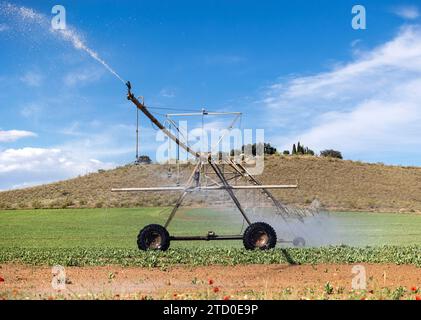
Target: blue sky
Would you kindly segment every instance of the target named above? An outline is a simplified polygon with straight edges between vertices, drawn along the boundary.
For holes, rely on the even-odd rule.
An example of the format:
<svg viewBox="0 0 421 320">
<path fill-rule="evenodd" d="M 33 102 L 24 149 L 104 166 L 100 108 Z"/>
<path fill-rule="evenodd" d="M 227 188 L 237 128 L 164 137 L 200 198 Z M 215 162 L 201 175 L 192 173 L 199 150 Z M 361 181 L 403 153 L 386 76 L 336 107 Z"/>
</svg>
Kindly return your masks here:
<svg viewBox="0 0 421 320">
<path fill-rule="evenodd" d="M 421 143 L 418 138 L 421 128 L 420 92 L 421 54 L 420 7 L 417 1 L 263 1 L 147 1 L 60 1 L 66 9 L 68 25 L 87 46 L 96 52 L 124 78 L 132 82 L 136 94 L 145 96 L 147 105 L 165 108 L 244 111 L 243 128 L 264 128 L 266 140 L 282 150 L 299 140 L 317 151 L 327 148 L 339 149 L 347 159 L 402 165 L 421 165 Z M 22 187 L 72 177 L 102 168 L 109 168 L 132 161 L 134 157 L 134 137 L 135 109 L 125 98 L 125 87 L 101 65 L 69 42 L 52 35 L 47 25 L 0 11 L 0 189 Z M 28 7 L 49 21 L 55 1 L 14 1 L 2 2 L 3 8 L 9 3 L 17 8 Z M 151 125 L 143 117 L 141 153 L 154 157 L 158 145 Z M 351 10 L 354 4 L 363 4 L 367 11 L 367 30 L 353 30 Z"/>
</svg>

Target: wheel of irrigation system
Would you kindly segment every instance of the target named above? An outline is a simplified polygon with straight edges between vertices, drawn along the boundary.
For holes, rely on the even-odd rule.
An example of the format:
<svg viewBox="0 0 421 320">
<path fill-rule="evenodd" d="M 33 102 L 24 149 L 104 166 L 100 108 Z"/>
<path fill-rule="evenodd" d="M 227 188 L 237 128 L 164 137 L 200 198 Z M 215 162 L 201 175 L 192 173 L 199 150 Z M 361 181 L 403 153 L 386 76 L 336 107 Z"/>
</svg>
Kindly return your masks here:
<svg viewBox="0 0 421 320">
<path fill-rule="evenodd" d="M 306 243 L 305 239 L 301 237 L 297 237 L 293 239 L 293 245 L 296 247 L 305 247 Z"/>
<path fill-rule="evenodd" d="M 254 223 L 249 226 L 244 233 L 243 238 L 243 243 L 245 248 L 249 250 L 253 250 L 258 249 L 263 250 L 267 250 L 275 248 L 277 241 L 277 236 L 275 231 L 269 224 L 261 222 L 257 222 L 259 223 Z"/>
<path fill-rule="evenodd" d="M 152 250 L 165 251 L 169 249 L 170 243 L 170 236 L 167 230 L 162 226 L 153 224 L 145 227 L 141 230 L 138 236 L 137 240 L 138 248 L 143 251 Z"/>
</svg>

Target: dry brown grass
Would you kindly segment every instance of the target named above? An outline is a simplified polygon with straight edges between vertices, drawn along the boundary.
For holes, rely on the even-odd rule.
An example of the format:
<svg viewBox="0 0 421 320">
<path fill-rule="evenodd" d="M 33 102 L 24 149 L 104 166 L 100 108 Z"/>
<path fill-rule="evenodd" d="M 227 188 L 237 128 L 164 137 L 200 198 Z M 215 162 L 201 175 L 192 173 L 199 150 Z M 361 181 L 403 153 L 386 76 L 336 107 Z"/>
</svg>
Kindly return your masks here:
<svg viewBox="0 0 421 320">
<path fill-rule="evenodd" d="M 307 205 L 317 197 L 327 209 L 359 211 L 421 212 L 421 168 L 389 166 L 324 158 L 300 156 L 271 156 L 266 159 L 264 174 L 258 178 L 265 184 L 299 183 L 299 190 L 278 190 L 273 192 L 279 199 L 288 204 Z M 140 187 L 170 185 L 175 185 L 175 176 L 168 180 L 167 166 L 149 165 L 147 166 L 127 166 L 108 171 L 88 175 L 69 180 L 27 189 L 0 192 L 0 209 L 70 208 L 164 206 L 171 204 L 177 198 L 177 193 L 149 193 L 131 194 L 111 193 L 111 187 Z M 182 169 L 182 181 L 185 181 L 192 167 L 185 165 Z M 203 199 L 196 199 L 194 204 L 192 199 L 188 200 L 187 205 L 200 205 Z"/>
</svg>

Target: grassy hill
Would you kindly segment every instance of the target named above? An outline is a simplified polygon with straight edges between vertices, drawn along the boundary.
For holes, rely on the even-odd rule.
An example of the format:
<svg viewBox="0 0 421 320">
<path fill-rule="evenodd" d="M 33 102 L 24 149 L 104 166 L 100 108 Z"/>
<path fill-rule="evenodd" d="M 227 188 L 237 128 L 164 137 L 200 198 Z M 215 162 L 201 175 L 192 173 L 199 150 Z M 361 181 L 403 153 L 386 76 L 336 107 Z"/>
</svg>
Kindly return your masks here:
<svg viewBox="0 0 421 320">
<path fill-rule="evenodd" d="M 421 212 L 421 168 L 388 166 L 383 165 L 314 157 L 284 156 L 272 156 L 266 158 L 264 174 L 258 178 L 265 184 L 287 184 L 299 182 L 299 190 L 278 190 L 273 192 L 284 203 L 304 206 L 310 204 L 316 197 L 326 208 L 334 210 L 401 212 Z M 72 208 L 162 206 L 170 205 L 177 197 L 177 193 L 141 193 L 131 194 L 111 193 L 111 187 L 131 187 L 170 186 L 176 184 L 176 174 L 169 178 L 167 173 L 168 167 L 155 165 L 125 166 L 112 170 L 95 173 L 69 180 L 27 189 L 0 192 L 0 209 Z M 186 204 L 198 206 L 220 201 L 222 193 L 205 198 L 197 195 L 186 200 Z M 185 181 L 192 167 L 185 164 L 181 169 L 181 181 Z M 223 201 L 230 200 L 224 196 Z M 251 198 L 245 194 L 243 198 Z"/>
</svg>

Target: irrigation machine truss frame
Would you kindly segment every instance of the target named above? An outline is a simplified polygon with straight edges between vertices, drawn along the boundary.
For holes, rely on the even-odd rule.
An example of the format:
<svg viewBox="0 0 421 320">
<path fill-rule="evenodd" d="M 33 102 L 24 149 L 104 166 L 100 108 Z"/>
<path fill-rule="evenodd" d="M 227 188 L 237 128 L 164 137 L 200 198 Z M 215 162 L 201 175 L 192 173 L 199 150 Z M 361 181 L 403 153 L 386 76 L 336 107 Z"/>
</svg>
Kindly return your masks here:
<svg viewBox="0 0 421 320">
<path fill-rule="evenodd" d="M 189 154 L 194 156 L 197 162 L 185 185 L 172 187 L 138 188 L 113 188 L 112 192 L 161 192 L 165 191 L 172 192 L 177 191 L 182 192 L 175 204 L 164 226 L 150 225 L 141 230 L 138 237 L 138 247 L 143 250 L 154 249 L 164 251 L 168 249 L 170 241 L 203 241 L 226 240 L 242 240 L 247 249 L 272 249 L 277 242 L 290 243 L 297 245 L 304 245 L 305 241 L 301 238 L 296 238 L 292 241 L 278 240 L 275 232 L 271 226 L 265 223 L 252 223 L 236 195 L 234 190 L 260 190 L 266 197 L 272 201 L 277 211 L 285 219 L 292 217 L 302 221 L 306 214 L 300 210 L 292 212 L 289 208 L 278 201 L 270 191 L 272 189 L 296 189 L 299 185 L 264 185 L 248 171 L 244 164 L 229 157 L 214 160 L 211 152 L 201 153 L 190 148 L 187 142 L 183 142 L 160 122 L 145 106 L 144 101 L 140 102 L 131 91 L 131 83 L 127 82 L 128 91 L 127 99 L 134 103 L 139 110 L 170 139 Z M 206 236 L 170 236 L 167 229 L 188 194 L 197 191 L 226 190 L 248 227 L 243 235 L 218 235 L 210 230 Z M 202 110 L 202 113 L 178 114 L 168 114 L 168 116 L 215 115 L 229 114 L 237 116 L 228 129 L 231 130 L 241 113 L 237 112 L 221 113 L 213 113 Z M 241 178 L 245 179 L 250 185 L 231 185 L 230 181 Z M 218 142 L 222 142 L 222 137 Z"/>
</svg>

